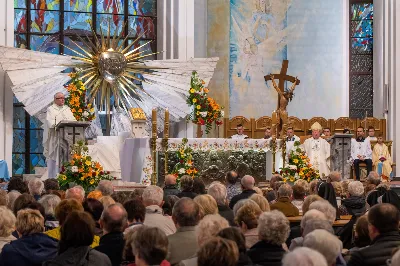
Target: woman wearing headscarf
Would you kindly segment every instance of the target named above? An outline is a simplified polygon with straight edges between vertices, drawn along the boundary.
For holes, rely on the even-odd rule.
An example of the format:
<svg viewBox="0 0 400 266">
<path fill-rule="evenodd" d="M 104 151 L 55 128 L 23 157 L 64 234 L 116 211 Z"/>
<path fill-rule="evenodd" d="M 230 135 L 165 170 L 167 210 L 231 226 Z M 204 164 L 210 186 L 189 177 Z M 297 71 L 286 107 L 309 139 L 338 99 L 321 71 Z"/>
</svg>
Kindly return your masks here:
<svg viewBox="0 0 400 266">
<path fill-rule="evenodd" d="M 320 182 L 318 185 L 318 195 L 328 201 L 336 210 L 336 214 L 337 218 L 340 218 L 339 215 L 338 207 L 336 199 L 336 194 L 333 185 L 330 183 L 324 182 Z"/>
</svg>

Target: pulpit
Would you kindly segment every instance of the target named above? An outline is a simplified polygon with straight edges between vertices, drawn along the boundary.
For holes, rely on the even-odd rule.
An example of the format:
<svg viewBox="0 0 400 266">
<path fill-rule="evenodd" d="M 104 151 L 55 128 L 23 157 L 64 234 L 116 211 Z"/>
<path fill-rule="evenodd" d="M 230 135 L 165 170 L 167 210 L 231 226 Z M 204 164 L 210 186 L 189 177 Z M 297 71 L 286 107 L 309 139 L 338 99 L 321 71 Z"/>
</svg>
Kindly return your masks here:
<svg viewBox="0 0 400 266">
<path fill-rule="evenodd" d="M 65 162 L 71 160 L 71 147 L 79 141 L 85 141 L 85 129 L 90 126 L 91 122 L 85 121 L 69 121 L 63 120 L 58 123 L 55 129 L 58 133 L 58 148 L 59 146 L 58 155 L 58 161 L 57 165 L 61 165 Z"/>
<path fill-rule="evenodd" d="M 351 142 L 352 134 L 335 134 L 329 141 L 331 145 L 331 162 L 330 171 L 337 171 L 341 173 L 343 177 L 349 178 L 350 176 L 351 166 L 350 162 L 351 154 Z"/>
</svg>

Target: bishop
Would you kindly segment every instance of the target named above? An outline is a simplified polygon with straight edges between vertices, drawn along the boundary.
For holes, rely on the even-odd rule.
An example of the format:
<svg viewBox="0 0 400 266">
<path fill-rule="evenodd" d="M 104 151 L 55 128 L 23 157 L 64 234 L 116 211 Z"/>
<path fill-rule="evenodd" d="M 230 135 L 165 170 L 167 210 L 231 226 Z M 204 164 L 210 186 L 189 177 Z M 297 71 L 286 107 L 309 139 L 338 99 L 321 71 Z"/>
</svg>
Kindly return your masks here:
<svg viewBox="0 0 400 266">
<path fill-rule="evenodd" d="M 59 92 L 54 95 L 54 101 L 52 105 L 47 108 L 46 119 L 44 124 L 43 141 L 44 152 L 43 153 L 46 158 L 48 173 L 48 178 L 55 178 L 58 172 L 59 166 L 57 164 L 58 150 L 58 134 L 55 128 L 58 123 L 64 120 L 72 121 L 76 121 L 76 120 L 72 113 L 70 108 L 66 105 L 64 105 L 65 101 L 65 97 L 63 93 Z"/>
<path fill-rule="evenodd" d="M 305 140 L 304 144 L 304 148 L 307 155 L 310 159 L 310 161 L 314 169 L 318 170 L 321 176 L 328 176 L 330 172 L 329 160 L 330 154 L 330 145 L 325 139 L 321 138 L 321 134 L 322 128 L 320 124 L 317 122 L 311 126 L 312 132 L 312 137 Z"/>
</svg>

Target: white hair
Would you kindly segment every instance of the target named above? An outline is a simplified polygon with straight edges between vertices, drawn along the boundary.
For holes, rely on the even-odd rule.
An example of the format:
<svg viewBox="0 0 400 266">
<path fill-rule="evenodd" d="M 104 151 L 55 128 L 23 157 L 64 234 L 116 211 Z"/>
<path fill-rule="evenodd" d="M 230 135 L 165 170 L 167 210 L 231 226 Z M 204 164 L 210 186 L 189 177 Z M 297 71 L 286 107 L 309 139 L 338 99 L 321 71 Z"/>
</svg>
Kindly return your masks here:
<svg viewBox="0 0 400 266">
<path fill-rule="evenodd" d="M 57 195 L 51 194 L 47 194 L 49 195 L 44 195 L 44 196 L 40 198 L 38 202 L 42 205 L 45 211 L 45 214 L 51 216 L 55 216 L 55 209 L 57 205 L 61 202 L 61 200 Z"/>
<path fill-rule="evenodd" d="M 240 208 L 246 205 L 251 205 L 259 207 L 259 205 L 254 201 L 250 199 L 244 199 L 240 200 L 234 205 L 233 210 L 234 215 L 236 218 L 236 215 Z"/>
<path fill-rule="evenodd" d="M 147 187 L 146 187 L 143 192 L 142 197 L 144 205 L 150 206 L 151 205 L 155 205 L 160 206 L 163 200 L 163 191 L 160 187 L 152 185 L 151 185 Z"/>
<path fill-rule="evenodd" d="M 112 181 L 108 180 L 101 180 L 98 185 L 97 188 L 102 194 L 104 196 L 110 196 L 114 191 L 114 187 Z"/>
<path fill-rule="evenodd" d="M 336 209 L 326 200 L 319 200 L 310 204 L 309 210 L 315 209 L 318 210 L 326 215 L 327 219 L 331 222 L 332 226 L 333 224 L 336 219 Z"/>
<path fill-rule="evenodd" d="M 5 206 L 0 206 L 0 237 L 9 237 L 15 229 L 16 218 L 13 212 Z M 0 251 L 1 253 L 1 249 Z"/>
<path fill-rule="evenodd" d="M 328 220 L 310 220 L 306 222 L 304 226 L 302 235 L 304 237 L 315 230 L 320 229 L 322 229 L 332 234 L 334 234 L 334 231 L 332 226 Z"/>
<path fill-rule="evenodd" d="M 326 231 L 327 230 L 317 229 L 305 236 L 303 244 L 304 247 L 308 247 L 317 251 L 321 253 L 325 258 L 328 264 L 331 265 L 335 263 L 336 259 L 340 254 L 342 250 L 342 242 L 334 235 Z"/>
<path fill-rule="evenodd" d="M 43 181 L 39 178 L 34 178 L 30 180 L 28 184 L 29 191 L 31 195 L 41 195 L 44 189 L 44 185 Z"/>
<path fill-rule="evenodd" d="M 209 186 L 207 194 L 208 193 L 211 196 L 216 200 L 217 204 L 221 205 L 225 205 L 226 204 L 227 196 L 227 191 L 226 186 L 219 182 L 214 182 Z"/>
<path fill-rule="evenodd" d="M 312 209 L 314 210 L 308 210 L 310 211 L 306 212 L 302 218 L 300 225 L 304 230 L 306 223 L 312 220 L 323 220 L 327 221 L 328 220 L 325 214 L 320 211 L 316 209 Z"/>
<path fill-rule="evenodd" d="M 241 185 L 242 185 L 244 189 L 253 189 L 255 182 L 254 178 L 253 177 L 249 175 L 245 175 L 241 180 Z"/>
<path fill-rule="evenodd" d="M 218 214 L 209 214 L 204 217 L 199 223 L 196 227 L 195 231 L 197 236 L 197 240 L 199 245 L 200 246 L 208 240 L 213 237 L 217 235 L 222 229 L 230 227 L 229 226 L 229 222 L 224 218 Z"/>
<path fill-rule="evenodd" d="M 258 230 L 259 238 L 268 242 L 272 244 L 280 245 L 284 243 L 287 239 L 289 235 L 290 231 L 290 224 L 288 220 L 282 212 L 275 210 L 269 212 L 265 212 L 260 215 L 258 222 Z"/>
<path fill-rule="evenodd" d="M 20 192 L 16 190 L 13 190 L 8 193 L 8 208 L 11 210 L 15 209 L 14 208 L 14 204 L 15 200 L 22 194 Z"/>
<path fill-rule="evenodd" d="M 282 261 L 282 266 L 328 266 L 328 265 L 324 256 L 318 252 L 312 249 L 305 247 L 301 247 L 297 248 L 293 251 L 285 255 Z"/>
<path fill-rule="evenodd" d="M 73 198 L 78 200 L 83 201 L 85 197 L 85 191 L 83 187 L 81 186 L 74 186 L 66 191 L 65 198 L 68 199 Z M 80 199 L 77 199 L 76 196 L 79 196 Z"/>
<path fill-rule="evenodd" d="M 351 196 L 363 196 L 364 194 L 364 188 L 363 184 L 359 181 L 352 181 L 354 182 L 350 182 L 348 186 L 348 191 Z"/>
<path fill-rule="evenodd" d="M 281 197 L 291 197 L 293 193 L 293 190 L 289 184 L 284 184 L 280 186 L 278 190 L 278 196 Z"/>
</svg>

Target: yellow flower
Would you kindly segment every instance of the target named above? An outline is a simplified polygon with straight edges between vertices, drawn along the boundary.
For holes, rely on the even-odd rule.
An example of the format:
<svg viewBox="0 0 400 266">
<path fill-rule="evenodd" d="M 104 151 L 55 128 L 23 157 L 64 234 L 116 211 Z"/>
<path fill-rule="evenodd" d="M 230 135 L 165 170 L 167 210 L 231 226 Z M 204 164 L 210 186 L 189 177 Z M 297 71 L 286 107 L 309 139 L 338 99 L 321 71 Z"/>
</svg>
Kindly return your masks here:
<svg viewBox="0 0 400 266">
<path fill-rule="evenodd" d="M 91 162 L 88 160 L 84 163 L 88 166 L 91 166 Z"/>
<path fill-rule="evenodd" d="M 93 109 L 95 108 L 91 108 L 90 111 L 92 113 L 94 113 L 95 110 Z"/>
<path fill-rule="evenodd" d="M 200 115 L 200 112 L 198 110 L 196 114 L 199 115 Z"/>
<path fill-rule="evenodd" d="M 82 182 L 84 179 L 83 175 L 80 179 Z"/>
<path fill-rule="evenodd" d="M 89 108 L 93 107 L 92 106 L 92 104 L 90 103 L 86 106 Z"/>
<path fill-rule="evenodd" d="M 191 101 L 194 103 L 198 102 L 197 101 L 197 99 L 195 98 Z"/>
<path fill-rule="evenodd" d="M 202 108 L 200 107 L 202 106 L 198 105 L 195 107 L 199 110 Z"/>
<path fill-rule="evenodd" d="M 293 161 L 296 165 L 298 163 L 298 159 L 294 159 Z"/>
<path fill-rule="evenodd" d="M 190 90 L 190 93 L 194 93 L 195 91 L 192 87 Z"/>
<path fill-rule="evenodd" d="M 287 182 L 287 178 L 283 178 L 283 182 L 286 183 Z"/>
<path fill-rule="evenodd" d="M 292 175 L 290 178 L 290 182 L 294 182 L 295 180 L 295 179 Z"/>
<path fill-rule="evenodd" d="M 90 182 L 90 184 L 93 184 L 94 183 L 94 179 L 91 179 Z"/>
<path fill-rule="evenodd" d="M 64 181 L 68 178 L 64 175 L 62 178 L 63 181 L 64 179 Z"/>
</svg>

